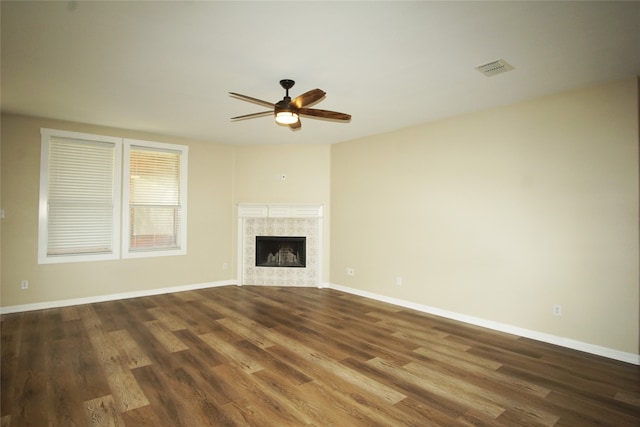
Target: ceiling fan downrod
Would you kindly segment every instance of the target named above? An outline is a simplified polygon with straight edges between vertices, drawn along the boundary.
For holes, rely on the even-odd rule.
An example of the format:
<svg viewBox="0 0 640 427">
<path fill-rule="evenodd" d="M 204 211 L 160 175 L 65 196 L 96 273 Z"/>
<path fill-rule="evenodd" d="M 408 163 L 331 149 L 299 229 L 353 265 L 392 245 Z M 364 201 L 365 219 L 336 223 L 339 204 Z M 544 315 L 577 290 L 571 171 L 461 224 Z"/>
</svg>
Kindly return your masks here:
<svg viewBox="0 0 640 427">
<path fill-rule="evenodd" d="M 288 98 L 289 98 L 289 92 L 288 94 L 289 89 L 293 87 L 295 85 L 295 81 L 288 79 L 284 79 L 280 81 L 280 85 L 286 90 L 286 94 L 285 97 Z"/>
</svg>

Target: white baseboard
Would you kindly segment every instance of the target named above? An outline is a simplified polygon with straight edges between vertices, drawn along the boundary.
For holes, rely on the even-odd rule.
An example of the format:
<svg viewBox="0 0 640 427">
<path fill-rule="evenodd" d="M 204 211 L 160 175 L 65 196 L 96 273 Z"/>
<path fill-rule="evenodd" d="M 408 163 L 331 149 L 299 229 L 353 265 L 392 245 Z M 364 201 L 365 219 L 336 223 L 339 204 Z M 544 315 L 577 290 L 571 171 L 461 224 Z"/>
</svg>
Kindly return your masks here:
<svg viewBox="0 0 640 427">
<path fill-rule="evenodd" d="M 133 298 L 185 291 L 231 285 L 236 285 L 236 280 L 230 280 L 226 281 L 221 281 L 197 284 L 179 286 L 155 289 L 129 292 L 89 297 L 72 299 L 61 300 L 38 303 L 0 307 L 0 314 L 5 314 L 30 311 L 71 306 L 76 305 L 87 304 Z"/>
<path fill-rule="evenodd" d="M 330 283 L 325 283 L 323 287 L 337 290 L 415 310 L 458 321 L 535 340 L 552 344 L 588 353 L 632 364 L 640 365 L 640 355 L 621 351 L 591 344 L 567 338 L 552 335 L 509 325 L 445 310 L 404 300 L 389 297 L 382 295 Z"/>
</svg>

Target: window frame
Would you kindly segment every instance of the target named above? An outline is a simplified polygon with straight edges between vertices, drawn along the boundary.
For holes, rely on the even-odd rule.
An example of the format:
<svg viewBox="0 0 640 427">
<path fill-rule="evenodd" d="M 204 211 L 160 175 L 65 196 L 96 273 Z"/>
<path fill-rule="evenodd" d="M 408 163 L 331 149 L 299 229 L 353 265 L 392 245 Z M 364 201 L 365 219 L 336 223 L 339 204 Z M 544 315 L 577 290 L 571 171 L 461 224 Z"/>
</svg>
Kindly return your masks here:
<svg viewBox="0 0 640 427">
<path fill-rule="evenodd" d="M 64 130 L 41 128 L 40 184 L 39 195 L 38 239 L 38 264 L 71 263 L 75 262 L 98 261 L 183 255 L 187 255 L 187 231 L 188 145 L 182 145 L 116 137 Z M 113 193 L 112 222 L 113 226 L 112 249 L 110 253 L 80 253 L 64 255 L 48 255 L 48 239 L 49 217 L 48 210 L 50 141 L 52 137 L 66 138 L 114 144 Z M 180 227 L 178 235 L 179 247 L 138 251 L 129 251 L 129 191 L 130 169 L 130 151 L 132 146 L 147 148 L 153 150 L 180 152 Z"/>
<path fill-rule="evenodd" d="M 38 264 L 45 264 L 111 260 L 120 259 L 120 252 L 121 248 L 119 231 L 121 226 L 121 188 L 122 142 L 121 138 L 78 132 L 41 128 L 41 152 L 39 202 L 38 253 Z M 113 230 L 111 252 L 105 253 L 81 253 L 61 255 L 48 255 L 49 223 L 49 163 L 51 139 L 53 137 L 82 140 L 94 142 L 114 144 L 112 219 Z"/>
<path fill-rule="evenodd" d="M 122 174 L 123 178 L 122 199 L 122 225 L 121 229 L 122 255 L 122 259 L 181 255 L 185 255 L 187 248 L 187 193 L 188 161 L 188 146 L 133 139 L 124 139 L 123 152 L 123 169 Z M 180 229 L 177 237 L 180 244 L 178 248 L 139 250 L 130 250 L 129 245 L 130 214 L 129 216 L 130 195 L 129 182 L 131 178 L 130 169 L 130 152 L 132 146 L 136 147 L 149 148 L 149 151 L 163 151 L 176 152 L 180 153 Z"/>
</svg>

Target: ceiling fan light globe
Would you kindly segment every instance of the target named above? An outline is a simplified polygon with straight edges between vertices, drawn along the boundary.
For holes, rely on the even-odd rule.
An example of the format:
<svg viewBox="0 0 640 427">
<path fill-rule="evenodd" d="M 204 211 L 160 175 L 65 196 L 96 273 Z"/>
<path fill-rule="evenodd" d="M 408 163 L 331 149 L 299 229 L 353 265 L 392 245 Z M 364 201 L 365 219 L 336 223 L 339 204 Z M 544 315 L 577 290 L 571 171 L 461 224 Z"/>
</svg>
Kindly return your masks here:
<svg viewBox="0 0 640 427">
<path fill-rule="evenodd" d="M 275 119 L 277 123 L 278 123 L 287 125 L 295 123 L 299 121 L 299 118 L 297 113 L 288 111 L 282 111 L 277 113 L 276 112 Z"/>
</svg>

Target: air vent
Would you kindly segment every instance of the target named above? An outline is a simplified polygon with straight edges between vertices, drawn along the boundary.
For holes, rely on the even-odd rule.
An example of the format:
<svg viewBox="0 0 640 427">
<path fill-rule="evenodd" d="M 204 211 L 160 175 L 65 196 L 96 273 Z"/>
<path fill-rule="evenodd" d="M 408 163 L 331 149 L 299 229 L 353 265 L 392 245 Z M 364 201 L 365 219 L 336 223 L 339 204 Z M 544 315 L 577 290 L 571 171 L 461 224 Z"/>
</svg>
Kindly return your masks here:
<svg viewBox="0 0 640 427">
<path fill-rule="evenodd" d="M 476 67 L 477 70 L 486 76 L 489 77 L 506 72 L 513 69 L 514 67 L 508 63 L 503 59 L 498 59 L 500 60 L 493 61 L 483 65 Z"/>
</svg>

